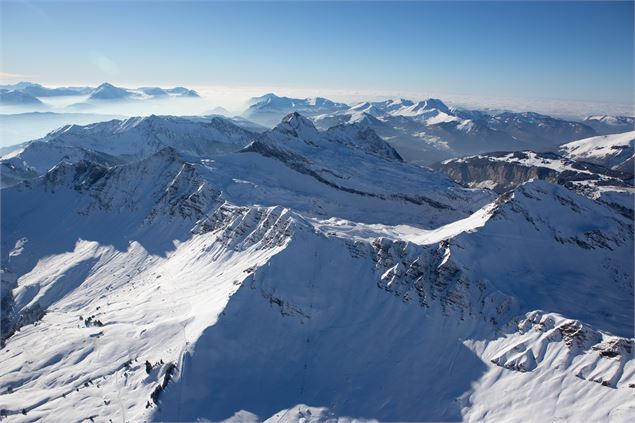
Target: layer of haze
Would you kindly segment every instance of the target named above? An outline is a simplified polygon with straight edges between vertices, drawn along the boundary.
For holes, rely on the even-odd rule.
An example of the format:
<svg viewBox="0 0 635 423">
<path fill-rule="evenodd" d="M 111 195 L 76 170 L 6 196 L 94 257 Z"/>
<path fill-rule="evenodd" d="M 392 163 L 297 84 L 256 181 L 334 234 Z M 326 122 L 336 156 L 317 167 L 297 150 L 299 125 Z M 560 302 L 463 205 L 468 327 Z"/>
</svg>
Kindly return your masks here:
<svg viewBox="0 0 635 423">
<path fill-rule="evenodd" d="M 45 97 L 41 106 L 17 107 L 0 106 L 0 147 L 40 137 L 64 123 L 82 124 L 128 116 L 158 114 L 190 115 L 215 113 L 219 105 L 235 116 L 246 110 L 248 98 L 269 92 L 294 97 L 320 96 L 347 103 L 398 97 L 416 100 L 436 96 L 451 106 L 499 111 L 532 111 L 575 120 L 594 114 L 633 115 L 633 2 L 306 2 L 302 1 L 268 2 L 70 1 L 10 1 L 0 1 L 0 84 L 27 80 L 50 86 L 96 86 L 106 81 L 129 89 L 144 86 L 172 87 L 179 85 L 198 90 L 202 98 L 159 99 L 85 103 L 86 97 Z"/>
</svg>

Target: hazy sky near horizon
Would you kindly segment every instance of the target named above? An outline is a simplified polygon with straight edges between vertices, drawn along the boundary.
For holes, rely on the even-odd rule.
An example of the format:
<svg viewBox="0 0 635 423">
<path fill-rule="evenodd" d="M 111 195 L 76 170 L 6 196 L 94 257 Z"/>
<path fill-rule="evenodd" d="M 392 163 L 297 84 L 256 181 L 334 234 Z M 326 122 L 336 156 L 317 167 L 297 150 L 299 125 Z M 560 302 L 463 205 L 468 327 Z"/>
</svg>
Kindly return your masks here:
<svg viewBox="0 0 635 423">
<path fill-rule="evenodd" d="M 440 93 L 481 96 L 532 97 L 632 104 L 634 88 L 633 2 L 392 2 L 205 2 L 96 1 L 74 2 L 48 1 L 1 1 L 1 79 L 5 82 L 28 80 L 50 85 L 94 85 L 106 81 L 125 86 L 156 85 L 271 87 L 358 92 Z"/>
</svg>

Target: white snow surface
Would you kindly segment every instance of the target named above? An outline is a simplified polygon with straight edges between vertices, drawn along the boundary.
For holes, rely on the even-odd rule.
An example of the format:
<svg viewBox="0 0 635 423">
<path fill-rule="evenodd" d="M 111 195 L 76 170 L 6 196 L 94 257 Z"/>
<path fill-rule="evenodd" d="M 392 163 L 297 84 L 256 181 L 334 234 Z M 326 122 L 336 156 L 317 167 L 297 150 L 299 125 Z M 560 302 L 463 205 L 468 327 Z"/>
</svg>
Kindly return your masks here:
<svg viewBox="0 0 635 423">
<path fill-rule="evenodd" d="M 347 125 L 320 133 L 306 118 L 293 113 L 239 152 L 201 155 L 177 149 L 178 141 L 133 161 L 111 166 L 84 160 L 60 162 L 38 178 L 1 190 L 3 324 L 16 329 L 0 351 L 0 407 L 11 421 L 257 421 L 549 421 L 553 419 L 627 422 L 635 410 L 635 365 L 633 359 L 633 221 L 607 203 L 628 201 L 610 192 L 595 201 L 556 185 L 534 180 L 500 197 L 487 190 L 464 189 L 438 173 L 403 162 L 388 145 L 360 126 Z M 72 135 L 63 145 L 116 154 L 138 153 L 146 144 L 118 138 L 119 129 L 141 123 L 115 123 L 103 134 Z"/>
<path fill-rule="evenodd" d="M 635 155 L 635 131 L 632 131 L 623 133 L 593 137 L 565 144 L 560 147 L 560 153 L 574 160 L 585 161 L 603 165 L 607 167 L 616 169 L 620 168 L 624 168 L 630 164 L 630 171 L 633 172 L 633 158 Z"/>
</svg>

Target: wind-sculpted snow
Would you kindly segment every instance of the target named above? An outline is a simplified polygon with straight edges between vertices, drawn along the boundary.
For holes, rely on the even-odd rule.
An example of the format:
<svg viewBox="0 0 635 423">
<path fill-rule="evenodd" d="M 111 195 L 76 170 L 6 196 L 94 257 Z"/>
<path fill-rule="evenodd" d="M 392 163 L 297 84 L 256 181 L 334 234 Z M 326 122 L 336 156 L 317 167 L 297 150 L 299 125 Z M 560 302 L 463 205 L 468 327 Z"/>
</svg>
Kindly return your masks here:
<svg viewBox="0 0 635 423">
<path fill-rule="evenodd" d="M 356 124 L 320 132 L 304 117 L 293 114 L 239 152 L 199 156 L 167 146 L 139 160 L 109 166 L 84 160 L 60 162 L 43 175 L 2 190 L 2 349 L 0 355 L 0 412 L 12 421 L 186 421 L 235 419 L 240 421 L 353 420 L 406 421 L 451 421 L 580 419 L 626 421 L 634 408 L 635 368 L 633 358 L 633 221 L 618 209 L 624 198 L 603 192 L 596 200 L 542 181 L 529 182 L 499 197 L 491 191 L 463 188 L 442 175 L 402 161 L 387 144 Z"/>
</svg>

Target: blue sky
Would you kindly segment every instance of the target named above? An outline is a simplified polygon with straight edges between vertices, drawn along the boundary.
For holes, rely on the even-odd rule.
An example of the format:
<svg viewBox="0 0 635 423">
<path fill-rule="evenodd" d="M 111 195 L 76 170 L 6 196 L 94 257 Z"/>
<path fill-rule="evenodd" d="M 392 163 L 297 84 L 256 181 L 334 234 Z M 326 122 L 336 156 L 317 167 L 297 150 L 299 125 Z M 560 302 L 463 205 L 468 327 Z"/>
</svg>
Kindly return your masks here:
<svg viewBox="0 0 635 423">
<path fill-rule="evenodd" d="M 633 2 L 490 2 L 338 2 L 258 2 L 254 3 L 190 2 L 6 2 L 1 2 L 2 72 L 4 80 L 26 79 L 51 85 L 72 84 L 95 84 L 106 80 L 123 85 L 212 85 L 304 88 L 361 91 L 430 92 L 488 96 L 533 97 L 627 103 L 633 101 Z"/>
</svg>

